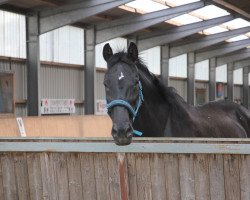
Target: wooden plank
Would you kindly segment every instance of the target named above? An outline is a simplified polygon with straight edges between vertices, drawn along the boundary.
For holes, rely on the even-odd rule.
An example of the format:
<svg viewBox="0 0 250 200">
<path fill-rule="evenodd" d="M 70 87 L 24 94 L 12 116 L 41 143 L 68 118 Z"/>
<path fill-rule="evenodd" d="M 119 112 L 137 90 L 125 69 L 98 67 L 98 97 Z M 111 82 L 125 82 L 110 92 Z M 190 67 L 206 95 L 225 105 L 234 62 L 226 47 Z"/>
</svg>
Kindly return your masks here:
<svg viewBox="0 0 250 200">
<path fill-rule="evenodd" d="M 128 169 L 126 157 L 125 153 L 117 153 L 118 166 L 119 170 L 120 185 L 121 195 L 121 200 L 129 200 L 129 194 L 128 177 Z"/>
<path fill-rule="evenodd" d="M 161 200 L 165 200 L 167 199 L 166 188 L 166 180 L 165 173 L 164 160 L 164 156 L 161 154 L 151 154 L 150 157 L 150 167 L 152 194 L 152 199 Z"/>
<path fill-rule="evenodd" d="M 179 155 L 179 168 L 180 180 L 181 198 L 183 200 L 195 200 L 195 187 L 194 180 L 193 161 L 193 155 Z"/>
<path fill-rule="evenodd" d="M 66 155 L 64 154 L 59 153 L 55 153 L 53 154 L 54 160 L 54 170 L 55 174 L 56 182 L 57 198 L 61 200 L 68 200 L 69 198 L 69 192 L 68 179 L 67 166 L 67 162 Z"/>
<path fill-rule="evenodd" d="M 41 168 L 40 159 L 40 155 L 37 153 L 27 153 L 27 157 L 28 175 L 29 181 L 30 195 L 30 199 L 35 200 L 39 200 L 43 198 L 43 192 L 42 179 Z"/>
<path fill-rule="evenodd" d="M 95 154 L 94 156 L 94 160 L 95 178 L 96 190 L 97 196 L 97 200 L 108 200 L 110 199 L 109 186 L 108 167 L 108 163 L 107 154 L 102 153 L 100 154 Z"/>
<path fill-rule="evenodd" d="M 233 200 L 240 199 L 240 184 L 239 179 L 240 181 L 239 172 L 239 157 L 235 155 L 224 155 L 224 170 L 225 188 L 225 192 L 226 200 Z"/>
<path fill-rule="evenodd" d="M 81 165 L 80 154 L 72 153 L 68 153 L 67 156 L 68 174 L 69 189 L 70 195 L 70 199 L 75 200 L 82 200 L 83 198 L 83 192 L 81 176 Z"/>
<path fill-rule="evenodd" d="M 138 199 L 137 194 L 137 188 L 136 171 L 136 166 L 135 155 L 131 153 L 130 154 L 126 154 L 127 159 L 128 175 L 128 179 L 129 195 L 129 199 Z"/>
<path fill-rule="evenodd" d="M 84 153 L 80 154 L 81 166 L 82 183 L 83 193 L 83 199 L 86 200 L 93 200 L 97 199 L 96 194 L 95 176 L 94 157 L 95 154 L 82 154 Z"/>
<path fill-rule="evenodd" d="M 113 153 L 108 155 L 108 167 L 109 183 L 110 199 L 113 200 L 120 200 L 121 198 L 120 178 L 119 175 L 119 168 L 117 159 L 116 154 Z"/>
<path fill-rule="evenodd" d="M 136 168 L 137 186 L 138 200 L 152 200 L 151 182 L 150 171 L 149 155 L 147 154 L 136 154 Z"/>
<path fill-rule="evenodd" d="M 3 180 L 3 173 L 2 169 L 1 158 L 3 155 L 4 154 L 0 154 L 0 199 L 4 199 L 4 195 Z"/>
<path fill-rule="evenodd" d="M 209 173 L 210 189 L 210 193 L 211 199 L 216 200 L 225 200 L 225 196 L 224 179 L 224 175 L 223 160 L 223 156 L 221 155 L 210 155 L 209 158 Z"/>
<path fill-rule="evenodd" d="M 54 142 L 43 141 L 37 142 L 0 142 L 0 152 L 63 152 L 70 152 L 77 153 L 75 152 L 115 153 L 121 152 L 122 153 L 163 153 L 196 154 L 196 153 L 203 154 L 250 154 L 250 144 L 215 144 L 193 143 L 186 142 L 184 143 L 143 143 L 133 143 L 127 146 L 120 146 L 116 145 L 113 141 L 109 142 L 102 142 L 104 141 L 96 142 L 88 142 L 90 141 L 83 142 L 79 142 L 69 140 L 67 143 L 66 141 Z"/>
<path fill-rule="evenodd" d="M 16 182 L 14 166 L 14 162 L 12 154 L 6 153 L 7 154 L 2 154 L 1 159 L 2 170 L 3 180 L 3 184 L 4 200 L 16 200 L 18 199 L 18 195 L 16 186 Z"/>
<path fill-rule="evenodd" d="M 166 154 L 164 155 L 165 161 L 165 170 L 166 182 L 167 198 L 165 199 L 172 200 L 179 200 L 181 199 L 180 186 L 179 170 L 178 155 L 174 154 Z"/>
<path fill-rule="evenodd" d="M 30 199 L 29 192 L 29 188 L 28 169 L 26 155 L 25 153 L 16 153 L 14 154 L 13 155 L 14 159 L 14 163 L 16 178 L 17 187 L 18 197 L 19 200 L 25 200 Z"/>
<path fill-rule="evenodd" d="M 250 198 L 250 155 L 241 155 L 240 158 L 239 168 L 240 174 L 241 197 L 241 200 L 249 200 Z"/>
<path fill-rule="evenodd" d="M 209 183 L 209 166 L 208 157 L 207 155 L 195 154 L 194 157 L 194 168 L 195 186 L 195 195 L 196 199 L 203 200 L 210 200 L 210 195 L 209 188 L 210 190 Z"/>
<path fill-rule="evenodd" d="M 45 153 L 41 153 L 40 156 L 41 170 L 42 178 L 43 192 L 43 196 L 44 200 L 57 200 L 56 184 L 54 168 L 53 161 L 53 155 L 51 154 Z"/>
</svg>

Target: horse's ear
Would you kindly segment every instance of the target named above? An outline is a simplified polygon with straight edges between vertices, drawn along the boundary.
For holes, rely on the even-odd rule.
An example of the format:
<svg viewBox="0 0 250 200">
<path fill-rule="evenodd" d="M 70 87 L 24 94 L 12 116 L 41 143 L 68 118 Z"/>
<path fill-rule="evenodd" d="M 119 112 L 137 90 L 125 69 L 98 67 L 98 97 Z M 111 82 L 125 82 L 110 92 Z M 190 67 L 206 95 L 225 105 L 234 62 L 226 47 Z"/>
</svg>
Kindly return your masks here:
<svg viewBox="0 0 250 200">
<path fill-rule="evenodd" d="M 131 42 L 129 46 L 128 51 L 127 53 L 129 58 L 133 60 L 131 61 L 134 61 L 138 59 L 138 49 L 136 44 L 132 42 Z"/>
<path fill-rule="evenodd" d="M 111 56 L 113 56 L 113 52 L 109 44 L 108 42 L 107 45 L 106 43 L 103 49 L 103 56 L 106 62 L 108 61 Z"/>
</svg>

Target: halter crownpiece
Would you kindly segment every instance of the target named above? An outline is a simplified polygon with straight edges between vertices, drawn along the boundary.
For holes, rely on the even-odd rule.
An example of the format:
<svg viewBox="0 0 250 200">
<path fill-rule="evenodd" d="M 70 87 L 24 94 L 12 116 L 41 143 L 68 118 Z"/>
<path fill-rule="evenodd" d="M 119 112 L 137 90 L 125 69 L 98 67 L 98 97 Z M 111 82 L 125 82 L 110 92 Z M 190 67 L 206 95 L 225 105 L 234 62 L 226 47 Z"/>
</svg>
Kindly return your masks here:
<svg viewBox="0 0 250 200">
<path fill-rule="evenodd" d="M 138 113 L 139 109 L 141 105 L 144 100 L 142 89 L 142 86 L 140 80 L 138 81 L 139 89 L 138 93 L 139 97 L 139 100 L 135 109 L 132 107 L 130 103 L 124 100 L 120 99 L 114 100 L 110 102 L 107 102 L 107 107 L 108 113 L 110 109 L 116 106 L 122 106 L 126 108 L 133 117 L 133 123 Z M 142 132 L 135 130 L 133 132 L 135 135 L 142 136 Z"/>
</svg>

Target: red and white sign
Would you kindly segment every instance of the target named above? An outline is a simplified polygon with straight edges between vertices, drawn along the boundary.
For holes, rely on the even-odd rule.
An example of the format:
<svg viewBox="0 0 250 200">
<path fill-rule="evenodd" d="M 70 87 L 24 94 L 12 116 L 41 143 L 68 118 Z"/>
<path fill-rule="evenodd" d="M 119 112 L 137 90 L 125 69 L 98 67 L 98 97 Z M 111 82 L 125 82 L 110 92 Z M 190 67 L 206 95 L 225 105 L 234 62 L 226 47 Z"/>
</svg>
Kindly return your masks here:
<svg viewBox="0 0 250 200">
<path fill-rule="evenodd" d="M 96 115 L 106 115 L 107 114 L 106 101 L 107 100 L 96 100 Z"/>
<path fill-rule="evenodd" d="M 41 114 L 68 114 L 75 113 L 75 99 L 41 99 Z"/>
</svg>

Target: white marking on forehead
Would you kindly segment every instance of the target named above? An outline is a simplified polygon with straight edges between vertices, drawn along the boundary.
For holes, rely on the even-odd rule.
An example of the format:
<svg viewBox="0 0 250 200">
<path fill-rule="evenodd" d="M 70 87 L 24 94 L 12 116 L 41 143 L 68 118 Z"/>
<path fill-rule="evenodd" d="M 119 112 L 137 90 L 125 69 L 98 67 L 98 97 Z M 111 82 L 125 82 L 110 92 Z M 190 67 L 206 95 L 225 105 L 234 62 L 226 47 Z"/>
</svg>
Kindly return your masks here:
<svg viewBox="0 0 250 200">
<path fill-rule="evenodd" d="M 120 77 L 119 75 L 118 80 L 120 80 L 124 78 L 124 76 L 122 72 L 121 71 Z"/>
</svg>

